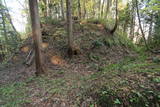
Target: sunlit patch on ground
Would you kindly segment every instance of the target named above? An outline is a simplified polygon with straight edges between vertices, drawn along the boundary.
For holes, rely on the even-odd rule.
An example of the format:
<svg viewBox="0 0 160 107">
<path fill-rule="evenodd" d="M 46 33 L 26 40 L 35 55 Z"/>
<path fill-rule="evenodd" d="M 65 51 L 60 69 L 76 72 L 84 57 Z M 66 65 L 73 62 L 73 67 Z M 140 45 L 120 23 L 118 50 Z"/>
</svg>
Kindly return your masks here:
<svg viewBox="0 0 160 107">
<path fill-rule="evenodd" d="M 104 28 L 105 27 L 101 24 L 97 24 L 97 27 L 101 29 L 102 31 Z"/>
<path fill-rule="evenodd" d="M 88 22 L 84 20 L 80 22 L 80 25 L 85 24 Z"/>
<path fill-rule="evenodd" d="M 29 52 L 30 48 L 27 46 L 25 46 L 21 48 L 21 51 L 25 53 Z"/>
<path fill-rule="evenodd" d="M 52 64 L 57 65 L 64 66 L 65 62 L 60 56 L 52 56 L 51 59 L 50 59 Z"/>
<path fill-rule="evenodd" d="M 47 43 L 42 43 L 42 48 L 45 49 L 50 45 Z"/>
</svg>

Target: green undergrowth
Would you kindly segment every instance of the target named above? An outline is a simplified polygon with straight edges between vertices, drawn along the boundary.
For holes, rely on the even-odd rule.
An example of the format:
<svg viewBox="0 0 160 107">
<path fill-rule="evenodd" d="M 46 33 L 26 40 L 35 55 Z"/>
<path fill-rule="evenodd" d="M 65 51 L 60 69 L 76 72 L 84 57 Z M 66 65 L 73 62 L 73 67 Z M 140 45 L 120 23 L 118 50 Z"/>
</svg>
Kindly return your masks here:
<svg viewBox="0 0 160 107">
<path fill-rule="evenodd" d="M 30 91 L 34 91 L 34 89 L 35 87 L 41 89 L 45 91 L 44 92 L 45 92 L 51 95 L 54 94 L 64 94 L 66 92 L 65 89 L 67 90 L 68 87 L 65 85 L 67 81 L 62 77 L 60 78 L 55 78 L 51 79 L 50 77 L 46 76 L 40 76 L 42 77 L 33 78 L 30 80 L 26 82 L 31 85 L 33 84 L 35 86 L 33 89 L 31 87 Z M 40 91 L 38 91 L 40 92 L 36 94 L 39 95 L 44 95 L 41 93 L 44 93 Z M 39 96 L 42 97 L 44 96 Z M 48 97 L 50 96 L 45 96 Z"/>
<path fill-rule="evenodd" d="M 145 69 L 144 68 L 148 66 L 158 65 L 155 63 L 149 63 L 144 59 L 147 57 L 143 56 L 138 56 L 140 57 L 133 57 L 131 58 L 127 57 L 123 60 L 118 63 L 114 64 L 111 64 L 101 69 L 103 70 L 101 71 L 108 72 L 116 70 L 125 72 L 130 71 L 134 72 L 132 71 L 139 72 L 144 72 Z"/>
<path fill-rule="evenodd" d="M 120 61 L 115 61 L 118 63 L 112 63 L 108 64 L 108 61 L 105 66 L 100 66 L 95 64 L 93 65 L 97 71 L 92 73 L 88 75 L 84 75 L 79 73 L 75 73 L 68 71 L 69 72 L 61 71 L 47 71 L 50 75 L 46 75 L 38 77 L 31 77 L 23 82 L 14 83 L 1 86 L 0 89 L 0 106 L 5 107 L 18 107 L 26 103 L 33 103 L 31 101 L 32 97 L 36 96 L 36 98 L 41 98 L 45 97 L 47 99 L 54 95 L 58 95 L 62 97 L 68 97 L 69 94 L 73 95 L 73 99 L 80 105 L 81 99 L 85 100 L 85 98 L 89 96 L 93 97 L 95 102 L 102 107 L 127 106 L 140 107 L 146 107 L 159 106 L 158 103 L 160 103 L 160 92 L 151 88 L 150 84 L 160 84 L 160 79 L 158 75 L 156 75 L 160 73 L 159 61 L 157 58 L 153 58 L 153 60 L 149 61 L 147 60 L 148 56 L 145 52 L 144 48 L 139 48 L 129 40 L 125 34 L 119 31 L 118 31 L 113 35 L 102 34 L 96 31 L 94 32 L 86 30 L 88 31 L 79 35 L 83 36 L 79 39 L 77 39 L 77 42 L 84 41 L 85 43 L 81 44 L 82 48 L 90 47 L 92 44 L 94 48 L 100 49 L 99 47 L 107 46 L 107 48 L 123 48 L 129 51 L 131 50 L 137 53 L 137 56 L 130 57 L 126 57 Z M 64 39 L 66 36 L 66 32 L 64 28 L 57 28 L 53 36 L 56 41 L 64 43 Z M 102 56 L 95 55 L 92 53 L 88 56 L 91 61 L 101 61 Z M 95 19 L 89 19 L 88 22 L 98 24 L 107 24 L 103 19 L 99 20 Z M 42 22 L 54 24 L 59 24 L 59 21 L 56 20 L 54 21 L 49 18 L 44 18 Z M 143 74 L 145 77 L 140 76 Z M 88 25 L 83 25 L 86 27 Z M 95 104 L 91 104 L 91 106 Z"/>
<path fill-rule="evenodd" d="M 132 50 L 137 52 L 141 52 L 141 48 L 138 48 L 126 35 L 121 32 L 117 31 L 114 35 L 106 35 L 108 34 L 100 36 L 99 38 L 93 41 L 94 46 L 98 47 L 102 46 L 106 46 L 110 48 L 113 47 L 117 46 L 118 47 L 123 47 L 121 48 Z M 89 35 L 94 35 L 98 36 L 95 34 L 91 34 Z"/>
<path fill-rule="evenodd" d="M 47 24 L 60 25 L 61 20 L 57 19 L 53 19 L 52 17 L 42 17 L 41 20 L 42 25 L 43 24 Z"/>
<path fill-rule="evenodd" d="M 142 73 L 155 74 L 160 72 L 160 68 L 156 66 L 160 63 L 148 62 L 146 57 L 148 56 L 142 55 L 137 57 L 127 57 L 120 62 L 104 66 L 105 67 L 99 67 L 99 71 L 94 73 L 90 75 L 83 76 L 76 73 L 69 73 L 64 70 L 58 71 L 48 71 L 48 73 L 52 75 L 46 75 L 38 77 L 31 77 L 24 81 L 25 82 L 20 82 L 1 86 L 0 91 L 0 106 L 5 107 L 18 107 L 26 103 L 31 103 L 32 95 L 36 96 L 38 98 L 43 98 L 45 94 L 45 99 L 49 99 L 53 95 L 58 95 L 63 97 L 61 98 L 67 97 L 70 92 L 75 92 L 73 98 L 78 105 L 82 104 L 81 103 L 82 99 L 85 100 L 87 96 L 92 96 L 95 102 L 91 101 L 95 104 L 95 103 L 103 107 L 111 107 L 123 105 L 135 107 L 148 107 L 158 105 L 160 98 L 160 93 L 146 85 L 146 83 L 139 83 L 138 80 L 131 80 L 127 76 L 136 75 L 138 76 Z M 152 85 L 160 82 L 160 78 L 157 76 L 149 78 L 146 82 L 150 81 Z M 126 75 L 124 79 L 123 75 Z M 130 84 L 134 83 L 133 86 Z M 139 88 L 132 88 L 137 87 Z"/>
<path fill-rule="evenodd" d="M 29 101 L 25 99 L 27 97 L 26 92 L 27 88 L 26 87 L 26 83 L 24 82 L 20 82 L 18 83 L 14 83 L 5 85 L 0 87 L 0 106 L 3 107 L 20 107 L 21 104 L 29 102 Z"/>
<path fill-rule="evenodd" d="M 107 19 L 107 20 L 104 18 L 90 18 L 86 20 L 88 21 L 86 22 L 96 24 L 101 24 L 105 26 L 103 27 L 107 27 L 105 28 L 109 29 L 113 28 L 114 24 L 113 22 L 116 20 L 114 20 L 111 18 L 112 19 Z"/>
<path fill-rule="evenodd" d="M 122 106 L 139 107 L 159 107 L 160 99 L 160 94 L 157 90 L 156 92 L 152 90 L 147 89 L 142 91 L 136 90 L 131 90 L 129 94 L 126 95 L 121 93 L 124 93 L 122 92 L 118 89 L 113 89 L 106 87 L 101 88 L 96 94 L 97 94 L 97 101 L 98 105 L 100 105 L 102 107 L 109 107 Z"/>
<path fill-rule="evenodd" d="M 104 40 L 104 44 L 110 47 L 113 46 L 122 46 L 134 49 L 136 49 L 136 47 L 132 42 L 132 41 L 127 38 L 127 36 L 119 32 L 116 33 L 116 34 L 111 37 L 105 38 Z"/>
<path fill-rule="evenodd" d="M 32 101 L 32 95 L 40 98 L 44 98 L 42 97 L 48 98 L 54 94 L 61 94 L 65 95 L 66 94 L 66 90 L 69 88 L 71 88 L 64 84 L 66 84 L 66 80 L 62 77 L 63 78 L 55 78 L 51 79 L 49 76 L 43 75 L 45 76 L 35 77 L 31 77 L 22 82 L 17 82 L 10 84 L 4 85 L 0 87 L 0 106 L 3 107 L 20 107 L 24 104 L 33 102 Z M 60 71 L 55 75 L 63 75 L 63 73 L 64 72 Z M 45 97 L 44 95 L 45 93 Z"/>
<path fill-rule="evenodd" d="M 160 83 L 160 79 L 158 75 L 160 71 L 159 63 L 155 63 L 154 61 L 150 62 L 147 61 L 147 56 L 143 54 L 139 55 L 141 56 L 135 57 L 127 57 L 121 61 L 117 63 L 108 65 L 104 67 L 100 67 L 98 72 L 90 76 L 88 80 L 97 81 L 102 81 L 97 83 L 99 83 L 98 88 L 91 88 L 92 91 L 86 92 L 94 98 L 98 105 L 102 107 L 111 107 L 120 106 L 141 107 L 149 107 L 153 106 L 155 107 L 159 107 L 160 99 L 160 92 L 150 87 L 149 84 L 155 84 L 153 85 Z M 147 76 L 145 78 L 141 76 L 141 74 L 145 76 Z M 132 74 L 133 78 L 131 80 L 130 77 Z M 144 81 L 145 82 L 140 82 L 140 81 Z"/>
</svg>

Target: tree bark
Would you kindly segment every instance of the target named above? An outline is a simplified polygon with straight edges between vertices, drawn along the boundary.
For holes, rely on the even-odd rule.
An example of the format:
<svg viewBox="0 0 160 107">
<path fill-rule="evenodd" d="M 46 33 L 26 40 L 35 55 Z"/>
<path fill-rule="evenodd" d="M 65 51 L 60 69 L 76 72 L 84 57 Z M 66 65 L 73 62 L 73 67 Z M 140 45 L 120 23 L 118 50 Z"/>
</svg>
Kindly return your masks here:
<svg viewBox="0 0 160 107">
<path fill-rule="evenodd" d="M 65 17 L 64 12 L 64 8 L 63 4 L 64 4 L 63 0 L 61 0 L 61 8 L 62 18 L 64 21 Z"/>
<path fill-rule="evenodd" d="M 135 23 L 135 13 L 134 15 L 135 9 L 134 4 L 134 0 L 132 0 L 132 4 L 131 13 L 131 20 L 130 33 L 130 38 L 133 42 L 134 36 L 134 29 L 135 25 L 134 27 Z"/>
<path fill-rule="evenodd" d="M 0 54 L 0 63 L 2 63 L 5 58 L 5 52 L 3 51 L 7 48 L 4 48 L 4 45 L 1 39 L 0 41 L 0 51 L 1 49 Z"/>
<path fill-rule="evenodd" d="M 85 20 L 86 14 L 86 0 L 83 0 L 83 8 L 84 8 L 83 13 L 83 17 Z"/>
<path fill-rule="evenodd" d="M 8 39 L 6 30 L 5 19 L 4 13 L 3 12 L 1 13 L 2 17 L 2 21 L 4 34 L 6 43 L 8 43 Z"/>
<path fill-rule="evenodd" d="M 49 5 L 49 0 L 46 0 L 47 12 L 47 17 L 49 17 L 49 10 L 50 12 L 49 8 L 50 10 Z"/>
<path fill-rule="evenodd" d="M 32 27 L 32 32 L 34 44 L 35 54 L 36 71 L 36 75 L 38 75 L 44 73 L 43 63 L 41 49 L 42 49 L 41 46 L 42 40 L 40 28 L 40 21 L 38 9 L 38 5 L 37 0 L 29 0 L 30 13 L 31 17 Z"/>
<path fill-rule="evenodd" d="M 99 1 L 98 5 L 99 3 L 98 9 L 99 13 L 98 17 L 100 18 L 101 14 L 101 0 L 99 0 Z"/>
<path fill-rule="evenodd" d="M 140 18 L 138 5 L 138 1 L 136 0 L 135 0 L 136 2 L 137 13 L 138 19 L 140 30 L 142 34 L 142 36 L 144 40 L 145 45 L 148 50 L 150 50 L 150 49 L 147 44 L 147 43 L 144 32 L 143 31 Z"/>
<path fill-rule="evenodd" d="M 147 40 L 146 40 L 144 31 L 143 31 L 140 18 L 138 5 L 138 1 L 136 0 L 136 3 L 137 13 L 139 24 L 140 29 L 142 34 L 142 36 L 144 40 L 145 45 L 147 49 L 148 50 L 153 53 L 155 54 L 160 53 L 160 50 L 156 51 L 155 51 L 151 49 L 150 48 L 147 43 Z"/>
<path fill-rule="evenodd" d="M 112 4 L 112 0 L 107 0 L 106 13 L 105 18 L 109 17 L 108 16 L 108 14 L 110 10 L 110 8 Z"/>
<path fill-rule="evenodd" d="M 103 0 L 101 11 L 101 16 L 103 19 L 103 15 L 104 7 L 105 0 Z"/>
<path fill-rule="evenodd" d="M 115 24 L 113 28 L 110 32 L 112 34 L 116 31 L 118 24 L 118 0 L 116 0 L 116 20 Z"/>
<path fill-rule="evenodd" d="M 153 24 L 153 14 L 151 14 L 151 18 L 149 28 L 148 36 L 148 40 L 151 41 L 152 30 Z"/>
<path fill-rule="evenodd" d="M 80 0 L 78 0 L 78 7 L 79 19 L 81 19 L 81 5 Z"/>
<path fill-rule="evenodd" d="M 72 57 L 74 53 L 73 52 L 73 33 L 72 28 L 73 30 L 72 23 L 72 3 L 71 5 L 72 1 L 70 0 L 66 0 L 67 14 L 66 13 L 67 19 L 67 25 L 68 39 L 68 56 L 71 58 Z"/>
</svg>

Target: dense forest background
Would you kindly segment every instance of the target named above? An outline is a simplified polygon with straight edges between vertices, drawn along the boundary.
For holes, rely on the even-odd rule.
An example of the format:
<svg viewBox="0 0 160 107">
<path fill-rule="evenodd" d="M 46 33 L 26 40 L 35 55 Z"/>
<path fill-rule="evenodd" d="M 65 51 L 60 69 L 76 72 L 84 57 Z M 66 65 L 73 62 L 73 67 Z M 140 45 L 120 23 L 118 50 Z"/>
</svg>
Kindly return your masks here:
<svg viewBox="0 0 160 107">
<path fill-rule="evenodd" d="M 122 33 L 126 36 L 132 41 L 137 44 L 142 44 L 146 42 L 151 48 L 157 46 L 159 43 L 159 1 L 157 0 L 152 0 L 138 1 L 134 1 L 130 0 L 126 1 L 123 0 L 117 1 L 117 12 L 116 9 L 116 1 L 108 0 L 86 0 L 88 1 L 82 0 L 74 0 L 76 1 L 72 1 L 72 13 L 73 19 L 82 20 L 82 21 L 87 20 L 102 23 L 106 30 L 114 28 L 114 24 L 118 25 L 117 30 Z M 49 22 L 55 23 L 58 21 L 67 19 L 66 18 L 66 14 L 67 10 L 65 3 L 65 1 L 61 0 L 54 1 L 40 0 L 39 3 L 39 10 L 41 19 L 41 23 L 51 23 Z M 17 46 L 15 42 L 12 42 L 13 41 L 12 39 L 16 39 L 17 37 L 11 39 L 10 35 L 10 34 L 14 33 L 15 37 L 17 34 L 15 33 L 17 33 L 16 29 L 13 24 L 12 21 L 11 17 L 9 13 L 9 9 L 7 9 L 7 3 L 1 1 L 1 29 L 2 27 L 1 34 L 1 42 L 2 44 L 5 40 L 6 45 L 12 44 L 14 43 L 14 46 L 9 46 L 4 49 L 4 52 L 8 50 L 7 54 L 10 54 L 12 49 L 6 49 L 9 48 L 13 48 Z M 27 35 L 31 30 L 31 25 L 28 5 L 28 1 L 24 1 L 22 2 L 18 1 L 23 8 L 24 8 L 22 13 L 23 13 L 27 20 L 28 24 L 23 26 L 27 26 L 25 32 L 21 32 L 23 36 L 19 37 L 19 39 L 23 38 L 22 39 L 27 37 Z M 141 26 L 140 28 L 139 23 L 137 12 L 137 8 L 139 11 L 139 17 L 141 22 Z M 141 28 L 143 28 L 142 29 L 144 33 L 141 32 Z M 26 36 L 24 37 L 24 33 L 26 33 Z M 8 44 L 6 43 L 10 41 L 12 41 Z M 6 36 L 5 32 L 9 35 Z M 3 56 L 4 53 L 1 52 Z M 5 30 L 9 30 L 7 31 L 3 31 Z M 54 22 L 51 21 L 54 20 Z M 116 19 L 117 16 L 117 21 Z M 5 25 L 2 24 L 4 23 Z"/>
<path fill-rule="evenodd" d="M 160 20 L 160 0 L 25 0 L 23 1 L 17 0 L 22 9 L 20 10 L 23 17 L 24 23 L 15 26 L 14 17 L 19 16 L 16 14 L 11 14 L 12 10 L 8 7 L 9 1 L 5 0 L 1 0 L 0 3 L 0 106 L 9 107 L 71 107 L 144 107 L 160 107 Z M 26 31 L 19 31 L 18 27 L 24 27 Z"/>
</svg>

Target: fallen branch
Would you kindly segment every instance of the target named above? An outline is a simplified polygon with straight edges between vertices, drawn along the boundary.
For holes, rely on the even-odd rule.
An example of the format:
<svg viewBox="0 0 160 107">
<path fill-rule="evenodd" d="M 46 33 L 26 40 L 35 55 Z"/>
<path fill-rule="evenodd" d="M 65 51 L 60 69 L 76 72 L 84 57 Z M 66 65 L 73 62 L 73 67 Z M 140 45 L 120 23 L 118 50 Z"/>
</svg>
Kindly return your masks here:
<svg viewBox="0 0 160 107">
<path fill-rule="evenodd" d="M 27 66 L 30 66 L 32 63 L 34 59 L 35 53 L 33 49 L 32 48 L 26 58 L 25 63 Z"/>
</svg>

